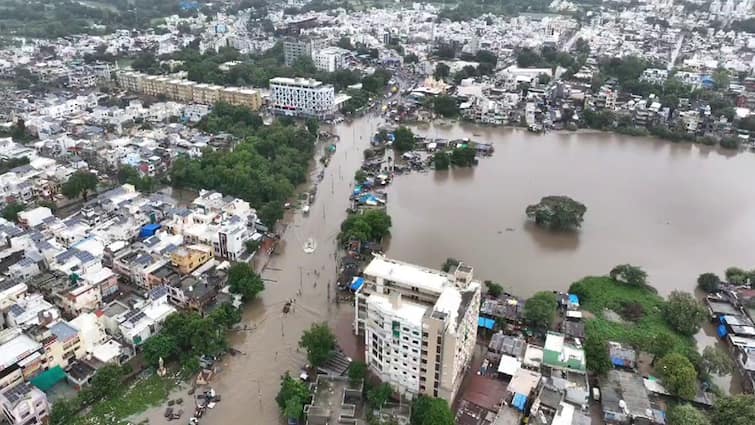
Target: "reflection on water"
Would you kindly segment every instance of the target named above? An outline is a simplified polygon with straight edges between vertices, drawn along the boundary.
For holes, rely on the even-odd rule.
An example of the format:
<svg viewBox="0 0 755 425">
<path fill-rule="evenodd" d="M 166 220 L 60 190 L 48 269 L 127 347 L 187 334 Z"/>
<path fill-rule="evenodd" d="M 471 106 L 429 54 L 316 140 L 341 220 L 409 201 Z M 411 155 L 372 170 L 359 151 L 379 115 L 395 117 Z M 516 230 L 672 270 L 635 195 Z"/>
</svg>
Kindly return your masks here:
<svg viewBox="0 0 755 425">
<path fill-rule="evenodd" d="M 528 220 L 524 223 L 523 228 L 525 232 L 529 234 L 534 242 L 545 252 L 556 251 L 572 251 L 578 248 L 579 244 L 579 230 L 569 231 L 555 231 L 541 228 L 533 222 Z"/>
</svg>

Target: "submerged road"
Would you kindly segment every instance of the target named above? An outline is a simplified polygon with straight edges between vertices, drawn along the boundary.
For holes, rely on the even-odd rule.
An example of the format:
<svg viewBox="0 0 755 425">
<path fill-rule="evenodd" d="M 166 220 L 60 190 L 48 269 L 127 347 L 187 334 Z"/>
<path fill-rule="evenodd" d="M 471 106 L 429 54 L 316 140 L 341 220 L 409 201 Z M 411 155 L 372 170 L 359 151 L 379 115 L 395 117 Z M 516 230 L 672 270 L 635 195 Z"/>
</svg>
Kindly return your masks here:
<svg viewBox="0 0 755 425">
<path fill-rule="evenodd" d="M 297 348 L 300 335 L 314 323 L 328 321 L 334 329 L 339 318 L 344 319 L 354 308 L 349 304 L 336 305 L 332 300 L 336 294 L 336 239 L 342 221 L 346 218 L 355 172 L 361 164 L 364 149 L 382 119 L 370 114 L 351 123 L 343 123 L 333 128 L 341 140 L 336 142 L 337 148 L 324 172 L 323 180 L 318 184 L 317 195 L 308 216 L 304 216 L 299 209 L 290 211 L 285 220 L 286 226 L 278 254 L 272 256 L 262 275 L 267 286 L 259 298 L 246 307 L 241 324 L 249 326 L 251 330 L 232 332 L 230 339 L 231 346 L 243 353 L 234 357 L 225 356 L 219 373 L 210 384 L 223 399 L 199 421 L 201 425 L 252 424 L 272 424 L 283 423 L 275 400 L 279 387 L 281 375 L 288 371 L 295 376 L 306 362 L 306 355 Z M 137 417 L 135 423 L 148 418 L 151 425 L 168 423 L 162 415 L 165 404 Z M 282 313 L 283 303 L 292 298 L 296 299 L 294 308 L 287 315 Z M 305 245 L 310 238 L 315 241 L 316 248 L 312 253 L 305 252 Z M 323 167 L 318 161 L 311 174 L 313 183 Z M 319 158 L 326 144 L 318 144 L 316 157 Z M 190 414 L 187 408 L 181 421 L 187 421 Z"/>
</svg>

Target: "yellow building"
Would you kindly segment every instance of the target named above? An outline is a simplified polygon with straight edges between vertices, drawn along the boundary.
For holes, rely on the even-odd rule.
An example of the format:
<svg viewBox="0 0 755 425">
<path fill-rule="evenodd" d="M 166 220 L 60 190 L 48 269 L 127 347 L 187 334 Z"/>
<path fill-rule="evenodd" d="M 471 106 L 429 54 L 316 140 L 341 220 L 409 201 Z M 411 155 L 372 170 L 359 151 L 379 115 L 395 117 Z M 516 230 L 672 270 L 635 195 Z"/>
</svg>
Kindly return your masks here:
<svg viewBox="0 0 755 425">
<path fill-rule="evenodd" d="M 171 264 L 178 269 L 181 274 L 188 274 L 214 258 L 213 253 L 211 248 L 203 245 L 191 245 L 186 247 L 182 247 L 176 250 L 171 256 Z"/>
</svg>

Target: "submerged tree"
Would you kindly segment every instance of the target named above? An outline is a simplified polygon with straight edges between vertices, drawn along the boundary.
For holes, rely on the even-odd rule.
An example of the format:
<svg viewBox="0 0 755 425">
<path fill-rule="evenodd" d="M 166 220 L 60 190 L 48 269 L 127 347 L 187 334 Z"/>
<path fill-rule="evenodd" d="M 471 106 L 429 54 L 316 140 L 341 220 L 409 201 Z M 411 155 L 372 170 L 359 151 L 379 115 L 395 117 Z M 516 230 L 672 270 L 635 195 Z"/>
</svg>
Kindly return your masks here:
<svg viewBox="0 0 755 425">
<path fill-rule="evenodd" d="M 558 230 L 577 228 L 581 226 L 586 209 L 585 205 L 566 196 L 547 196 L 542 198 L 538 204 L 529 205 L 526 209 L 527 216 L 541 226 Z"/>
</svg>

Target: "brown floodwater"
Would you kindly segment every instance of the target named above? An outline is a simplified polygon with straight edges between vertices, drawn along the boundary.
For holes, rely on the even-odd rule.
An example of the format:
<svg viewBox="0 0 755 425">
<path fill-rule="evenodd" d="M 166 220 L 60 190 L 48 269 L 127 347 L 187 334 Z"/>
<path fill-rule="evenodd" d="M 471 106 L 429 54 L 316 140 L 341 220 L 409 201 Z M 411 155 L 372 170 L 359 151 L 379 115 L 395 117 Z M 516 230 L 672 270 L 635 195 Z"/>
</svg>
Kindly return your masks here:
<svg viewBox="0 0 755 425">
<path fill-rule="evenodd" d="M 476 168 L 398 176 L 389 190 L 389 211 L 394 222 L 388 255 L 423 265 L 437 267 L 450 255 L 464 260 L 474 267 L 477 277 L 503 282 L 510 291 L 526 296 L 538 290 L 566 289 L 571 282 L 585 275 L 606 273 L 614 264 L 631 262 L 647 269 L 651 282 L 664 294 L 674 289 L 692 290 L 698 273 L 721 270 L 730 264 L 748 266 L 753 258 L 748 252 L 749 244 L 755 237 L 755 187 L 750 182 L 755 158 L 749 154 L 733 155 L 702 147 L 600 133 L 552 133 L 538 137 L 519 130 L 456 126 L 451 128 L 419 127 L 416 131 L 429 137 L 465 137 L 495 143 L 495 156 L 482 160 Z M 336 236 L 347 209 L 355 171 L 362 161 L 362 152 L 381 120 L 371 116 L 335 128 L 340 139 L 308 217 L 294 210 L 287 217 L 289 224 L 284 233 L 285 249 L 273 257 L 263 273 L 267 289 L 246 309 L 243 321 L 255 329 L 232 334 L 231 345 L 245 354 L 225 358 L 212 386 L 224 399 L 199 422 L 207 425 L 282 423 L 275 400 L 282 374 L 289 371 L 296 376 L 306 357 L 296 348 L 300 336 L 312 323 L 326 321 L 335 329 L 343 329 L 353 307 L 331 302 L 334 293 Z M 582 230 L 575 233 L 555 234 L 528 225 L 523 212 L 526 206 L 549 194 L 570 195 L 588 206 Z M 151 424 L 168 424 L 162 416 L 164 405 L 131 419 L 135 423 L 148 418 Z M 287 315 L 281 313 L 284 302 L 295 297 L 295 310 Z M 309 237 L 316 242 L 316 250 L 309 255 L 302 249 Z M 190 399 L 181 391 L 172 396 Z"/>
<path fill-rule="evenodd" d="M 390 187 L 388 210 L 394 222 L 388 255 L 422 265 L 439 267 L 447 257 L 460 258 L 475 268 L 476 277 L 501 282 L 509 290 L 524 297 L 540 290 L 567 289 L 570 283 L 584 276 L 606 274 L 615 264 L 630 263 L 644 267 L 651 283 L 664 295 L 675 289 L 693 291 L 698 274 L 710 271 L 721 273 L 728 265 L 753 266 L 752 243 L 755 239 L 755 155 L 748 153 L 735 154 L 707 147 L 605 133 L 552 133 L 537 136 L 522 130 L 471 126 L 437 127 L 417 127 L 414 131 L 429 137 L 470 138 L 495 144 L 494 156 L 482 159 L 476 168 L 400 175 Z M 577 232 L 555 233 L 541 229 L 526 220 L 524 209 L 546 195 L 567 195 L 587 205 L 582 228 Z"/>
</svg>

